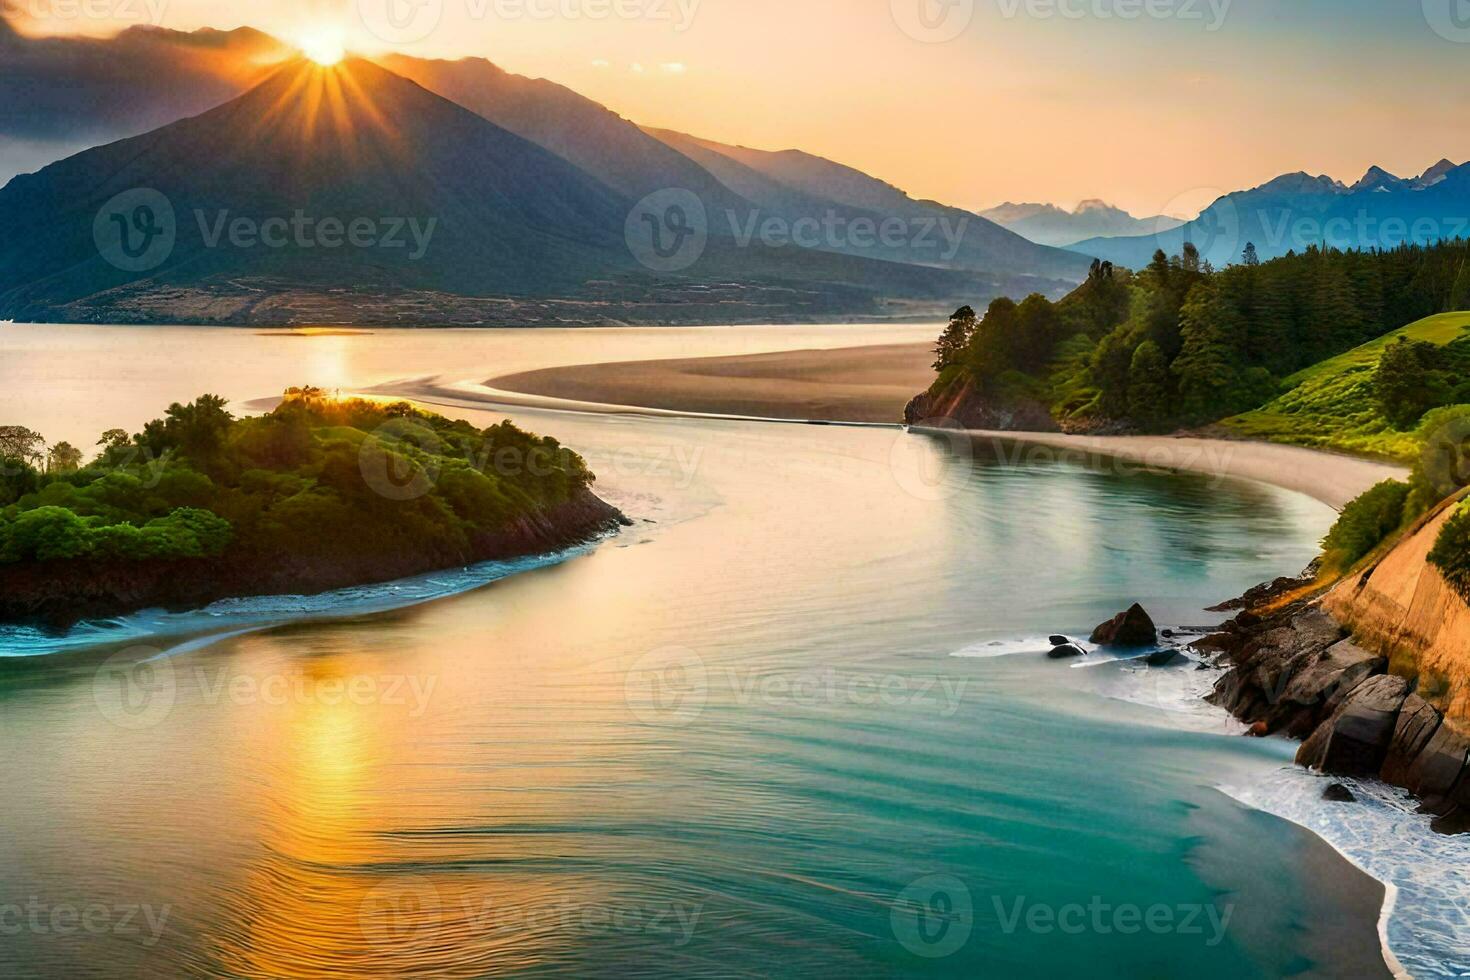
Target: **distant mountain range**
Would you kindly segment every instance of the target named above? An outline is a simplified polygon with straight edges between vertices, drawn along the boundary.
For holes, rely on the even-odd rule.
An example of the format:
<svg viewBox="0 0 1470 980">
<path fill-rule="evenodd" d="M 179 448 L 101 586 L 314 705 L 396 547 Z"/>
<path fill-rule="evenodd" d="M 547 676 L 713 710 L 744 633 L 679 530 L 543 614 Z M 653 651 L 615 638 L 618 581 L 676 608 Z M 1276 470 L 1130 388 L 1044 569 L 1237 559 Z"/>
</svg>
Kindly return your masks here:
<svg viewBox="0 0 1470 980">
<path fill-rule="evenodd" d="M 767 153 L 644 129 L 560 84 L 513 75 L 480 58 L 451 62 L 389 56 L 377 64 L 355 59 L 329 69 L 289 58 L 291 50 L 256 32 L 182 34 L 150 30 L 127 32 L 112 41 L 40 41 L 5 35 L 24 58 L 0 69 L 0 104 L 46 75 L 61 78 L 72 61 L 110 66 L 98 86 L 125 89 L 124 77 L 147 74 L 147 56 L 163 61 L 169 86 L 137 88 L 131 110 L 105 109 L 59 84 L 48 115 L 60 139 L 133 130 L 171 116 L 179 121 L 69 157 L 0 189 L 0 224 L 38 229 L 35 235 L 0 242 L 0 316 L 27 319 L 235 322 L 705 322 L 934 315 L 1004 293 L 1063 293 L 1085 275 L 1089 258 L 1035 244 L 972 213 L 913 198 L 854 169 L 801 152 Z M 339 245 L 311 237 L 357 221 L 418 220 L 422 247 Z M 163 240 L 153 220 L 171 211 L 167 256 L 157 263 L 104 252 Z M 299 212 L 313 223 L 304 243 L 295 232 L 278 248 L 258 233 Z M 697 230 L 698 244 L 689 261 L 667 265 L 639 248 L 683 245 Z M 0 133 L 41 123 L 14 109 Z M 248 49 L 249 71 L 224 69 L 236 49 Z M 139 187 L 158 194 L 142 202 L 123 193 Z"/>
<path fill-rule="evenodd" d="M 1184 218 L 1161 215 L 1140 218 L 1100 200 L 1093 199 L 1080 202 L 1072 212 L 1051 204 L 1007 202 L 979 213 L 983 216 L 1039 244 L 1066 247 L 1091 238 L 1151 234 L 1176 227 L 1184 223 Z"/>
<path fill-rule="evenodd" d="M 1196 218 L 1176 228 L 1153 234 L 1092 238 L 1070 246 L 1076 251 L 1137 269 L 1158 249 L 1177 255 L 1185 242 L 1192 242 L 1206 259 L 1218 266 L 1240 261 L 1245 246 L 1252 243 L 1262 261 L 1315 245 L 1339 248 L 1392 248 L 1405 243 L 1423 244 L 1470 235 L 1470 167 L 1442 159 L 1417 177 L 1401 178 L 1375 165 L 1352 185 L 1302 172 L 1284 175 L 1257 187 L 1220 197 Z"/>
</svg>

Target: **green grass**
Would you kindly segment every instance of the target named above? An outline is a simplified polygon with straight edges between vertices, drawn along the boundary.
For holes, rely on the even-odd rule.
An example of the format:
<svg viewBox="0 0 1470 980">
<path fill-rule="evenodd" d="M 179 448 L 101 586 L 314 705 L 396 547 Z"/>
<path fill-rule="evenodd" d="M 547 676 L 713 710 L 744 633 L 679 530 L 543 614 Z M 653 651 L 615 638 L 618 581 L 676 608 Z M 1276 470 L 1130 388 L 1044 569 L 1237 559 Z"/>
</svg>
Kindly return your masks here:
<svg viewBox="0 0 1470 980">
<path fill-rule="evenodd" d="M 1399 431 L 1383 418 L 1375 404 L 1372 379 L 1385 347 L 1402 336 L 1443 346 L 1465 336 L 1470 329 L 1470 312 L 1455 312 L 1428 317 L 1346 353 L 1303 370 L 1284 380 L 1285 393 L 1261 408 L 1223 421 L 1219 424 L 1239 436 L 1411 462 L 1419 455 L 1421 440 L 1414 431 Z"/>
</svg>

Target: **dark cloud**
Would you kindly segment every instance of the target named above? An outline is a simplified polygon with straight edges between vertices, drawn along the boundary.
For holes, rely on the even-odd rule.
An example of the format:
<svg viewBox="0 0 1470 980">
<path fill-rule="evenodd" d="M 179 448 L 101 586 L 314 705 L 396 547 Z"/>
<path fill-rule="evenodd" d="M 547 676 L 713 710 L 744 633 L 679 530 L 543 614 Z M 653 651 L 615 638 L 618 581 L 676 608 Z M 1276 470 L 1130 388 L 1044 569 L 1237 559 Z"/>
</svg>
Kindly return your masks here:
<svg viewBox="0 0 1470 980">
<path fill-rule="evenodd" d="M 153 27 L 132 27 L 111 38 L 27 37 L 0 11 L 0 139 L 69 146 L 94 144 L 137 134 L 208 109 L 234 97 L 261 79 L 287 50 L 272 38 L 255 30 L 179 32 Z"/>
</svg>

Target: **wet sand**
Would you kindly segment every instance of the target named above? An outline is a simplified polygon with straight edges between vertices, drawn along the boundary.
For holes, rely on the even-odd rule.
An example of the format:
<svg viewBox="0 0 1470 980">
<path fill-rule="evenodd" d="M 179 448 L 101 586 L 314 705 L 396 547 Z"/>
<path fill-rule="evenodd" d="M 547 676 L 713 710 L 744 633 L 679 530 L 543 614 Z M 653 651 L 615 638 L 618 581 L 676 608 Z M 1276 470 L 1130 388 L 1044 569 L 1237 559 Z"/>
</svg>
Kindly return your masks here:
<svg viewBox="0 0 1470 980">
<path fill-rule="evenodd" d="M 552 368 L 508 375 L 485 383 L 497 392 L 560 400 L 579 410 L 608 411 L 646 409 L 669 413 L 897 425 L 907 401 L 931 383 L 933 354 L 929 343 L 915 343 L 820 350 L 805 350 L 741 356 L 641 361 Z M 1151 436 L 1104 436 L 978 431 L 969 434 L 1000 444 L 1018 444 L 1121 461 L 1154 469 L 1179 470 L 1262 482 L 1300 492 L 1338 509 L 1382 480 L 1405 478 L 1408 470 L 1391 464 L 1287 445 L 1191 437 Z M 399 390 L 425 399 L 446 394 L 426 386 Z"/>
</svg>

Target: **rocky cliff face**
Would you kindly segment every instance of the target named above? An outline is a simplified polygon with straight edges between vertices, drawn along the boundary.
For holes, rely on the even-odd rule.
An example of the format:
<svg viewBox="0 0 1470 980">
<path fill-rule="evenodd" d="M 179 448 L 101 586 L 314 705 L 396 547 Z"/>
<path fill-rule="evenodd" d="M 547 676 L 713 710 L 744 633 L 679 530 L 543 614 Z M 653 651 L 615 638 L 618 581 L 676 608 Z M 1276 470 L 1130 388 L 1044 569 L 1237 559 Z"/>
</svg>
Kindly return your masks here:
<svg viewBox="0 0 1470 980">
<path fill-rule="evenodd" d="M 982 394 L 970 380 L 958 379 L 946 387 L 922 393 L 911 400 L 905 410 L 904 422 L 909 425 L 932 424 L 939 420 L 950 419 L 967 429 L 1044 432 L 1061 431 L 1045 404 L 1033 399 L 1017 398 L 1002 400 Z"/>
<path fill-rule="evenodd" d="M 1470 831 L 1470 608 L 1425 558 L 1459 497 L 1415 525 L 1389 553 L 1319 597 L 1298 598 L 1270 611 L 1273 600 L 1269 593 L 1256 593 L 1257 610 L 1248 609 L 1195 646 L 1230 667 L 1209 699 L 1252 725 L 1252 735 L 1280 734 L 1306 739 L 1297 756 L 1298 763 L 1333 774 L 1379 778 L 1409 790 L 1421 799 L 1423 811 L 1436 815 L 1435 828 L 1445 832 Z"/>
<path fill-rule="evenodd" d="M 1358 642 L 1387 658 L 1393 673 L 1418 680 L 1419 693 L 1445 714 L 1448 725 L 1470 735 L 1470 605 L 1426 559 L 1446 521 L 1466 494 L 1462 493 L 1420 522 L 1386 556 L 1339 584 L 1323 599 L 1323 608 L 1352 631 Z"/>
</svg>

